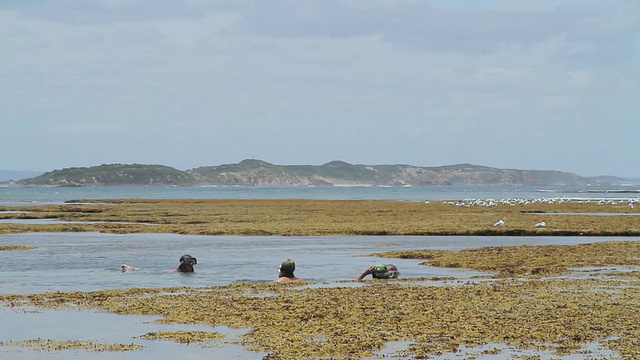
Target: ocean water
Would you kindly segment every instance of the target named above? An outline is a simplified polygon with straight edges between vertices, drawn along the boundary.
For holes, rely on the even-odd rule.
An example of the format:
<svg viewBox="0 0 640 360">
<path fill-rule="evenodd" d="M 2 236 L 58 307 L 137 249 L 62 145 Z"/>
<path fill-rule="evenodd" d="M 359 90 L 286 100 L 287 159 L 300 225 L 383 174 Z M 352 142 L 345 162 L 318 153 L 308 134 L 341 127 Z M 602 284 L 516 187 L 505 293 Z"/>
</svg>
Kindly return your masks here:
<svg viewBox="0 0 640 360">
<path fill-rule="evenodd" d="M 311 199 L 365 199 L 412 200 L 460 200 L 469 198 L 478 199 L 523 198 L 587 198 L 591 199 L 608 198 L 639 198 L 640 189 L 635 187 L 563 186 L 519 186 L 497 185 L 479 185 L 469 186 L 457 185 L 450 186 L 372 187 L 368 186 L 334 187 L 311 186 L 307 187 L 278 186 L 242 187 L 184 187 L 162 186 L 136 187 L 132 186 L 112 187 L 0 187 L 0 205 L 15 205 L 47 203 L 58 203 L 80 199 L 149 198 L 166 199 L 179 198 L 206 199 L 288 199 L 292 198 Z"/>
<path fill-rule="evenodd" d="M 240 282 L 259 283 L 272 281 L 277 275 L 279 263 L 289 257 L 297 262 L 296 275 L 308 281 L 308 286 L 368 286 L 361 283 L 338 282 L 353 279 L 370 264 L 391 262 L 398 266 L 403 278 L 455 277 L 453 281 L 428 281 L 429 286 L 471 281 L 478 272 L 465 269 L 445 269 L 420 265 L 419 260 L 403 259 L 386 259 L 363 255 L 390 250 L 413 249 L 445 249 L 456 250 L 472 247 L 529 244 L 571 244 L 612 240 L 612 238 L 556 237 L 515 237 L 383 236 L 280 237 L 228 236 L 193 236 L 170 234 L 32 233 L 0 235 L 0 245 L 29 245 L 37 248 L 29 251 L 0 251 L 0 293 L 6 294 L 54 291 L 85 291 L 142 287 L 203 286 L 222 285 Z M 87 340 L 111 343 L 135 343 L 145 346 L 144 350 L 120 353 L 107 352 L 99 353 L 77 350 L 53 352 L 40 352 L 22 348 L 0 347 L 0 359 L 65 359 L 69 358 L 108 359 L 152 359 L 176 357 L 194 359 L 260 359 L 266 354 L 250 353 L 235 344 L 208 348 L 163 341 L 140 340 L 135 337 L 151 331 L 196 330 L 222 331 L 236 337 L 243 331 L 187 325 L 159 325 L 151 322 L 155 317 L 141 316 L 123 316 L 92 312 L 74 312 L 28 309 L 11 309 L 0 306 L 0 341 L 33 339 L 38 338 Z M 83 199 L 140 198 L 270 198 L 433 200 L 477 198 L 481 199 L 558 197 L 579 198 L 637 198 L 638 193 L 631 189 L 487 187 L 411 187 L 383 188 L 361 187 L 317 187 L 303 188 L 281 187 L 247 188 L 114 187 L 62 188 L 0 188 L 0 205 L 20 205 L 54 203 Z M 187 274 L 168 272 L 177 266 L 179 257 L 184 254 L 190 254 L 198 259 L 195 273 Z M 134 272 L 124 273 L 119 270 L 123 262 L 138 268 Z M 581 359 L 585 357 L 560 357 L 564 359 Z"/>
</svg>

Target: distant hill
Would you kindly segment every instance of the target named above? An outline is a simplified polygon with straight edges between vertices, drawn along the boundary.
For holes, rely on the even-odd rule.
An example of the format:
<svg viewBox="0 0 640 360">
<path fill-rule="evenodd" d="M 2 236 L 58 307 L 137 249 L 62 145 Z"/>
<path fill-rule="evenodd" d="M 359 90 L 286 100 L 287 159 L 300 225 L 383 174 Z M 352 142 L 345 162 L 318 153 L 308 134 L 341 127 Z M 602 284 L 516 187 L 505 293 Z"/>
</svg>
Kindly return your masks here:
<svg viewBox="0 0 640 360">
<path fill-rule="evenodd" d="M 435 167 L 421 167 L 409 165 L 355 165 L 340 161 L 334 161 L 321 165 L 276 165 L 264 161 L 250 159 L 239 163 L 200 167 L 184 171 L 161 165 L 123 164 L 108 164 L 91 167 L 68 168 L 51 171 L 35 177 L 12 182 L 13 185 L 32 186 L 111 186 L 134 185 L 169 185 L 188 186 L 209 185 L 232 186 L 286 185 L 293 186 L 350 186 L 359 185 L 382 186 L 484 184 L 535 185 L 611 185 L 632 184 L 628 180 L 612 176 L 594 177 L 582 177 L 572 173 L 558 171 L 502 169 L 469 164 L 463 164 Z"/>
<path fill-rule="evenodd" d="M 188 172 L 182 171 L 171 167 L 159 165 L 123 164 L 103 164 L 103 165 L 91 167 L 75 167 L 52 171 L 33 178 L 16 181 L 16 185 L 45 186 L 112 186 L 135 185 L 191 185 L 197 182 Z"/>
</svg>

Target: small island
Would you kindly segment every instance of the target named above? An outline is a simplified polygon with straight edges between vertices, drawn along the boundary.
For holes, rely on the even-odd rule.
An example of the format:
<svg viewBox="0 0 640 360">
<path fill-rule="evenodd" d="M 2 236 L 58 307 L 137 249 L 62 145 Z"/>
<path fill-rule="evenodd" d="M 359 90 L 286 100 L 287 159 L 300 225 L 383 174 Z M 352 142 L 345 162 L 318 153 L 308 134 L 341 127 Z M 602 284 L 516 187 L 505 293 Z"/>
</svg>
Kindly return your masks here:
<svg viewBox="0 0 640 360">
<path fill-rule="evenodd" d="M 377 165 L 351 164 L 341 161 L 334 161 L 321 165 L 278 165 L 255 159 L 248 159 L 236 164 L 226 164 L 215 166 L 205 166 L 187 170 L 180 170 L 164 165 L 128 164 L 106 164 L 90 167 L 77 167 L 54 170 L 35 177 L 5 183 L 14 186 L 223 186 L 355 186 L 412 186 L 435 185 L 472 185 L 489 184 L 551 186 L 564 185 L 615 185 L 634 184 L 629 180 L 613 176 L 585 177 L 563 171 L 502 169 L 470 164 L 462 164 L 432 167 L 424 167 L 400 164 L 392 165 Z"/>
</svg>

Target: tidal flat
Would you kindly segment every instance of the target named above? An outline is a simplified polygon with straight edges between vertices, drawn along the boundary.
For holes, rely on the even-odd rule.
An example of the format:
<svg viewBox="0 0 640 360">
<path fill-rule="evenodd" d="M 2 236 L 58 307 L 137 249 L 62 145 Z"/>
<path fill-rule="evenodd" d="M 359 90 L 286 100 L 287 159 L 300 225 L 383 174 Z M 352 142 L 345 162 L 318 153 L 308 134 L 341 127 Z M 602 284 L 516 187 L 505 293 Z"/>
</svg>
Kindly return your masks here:
<svg viewBox="0 0 640 360">
<path fill-rule="evenodd" d="M 79 199 L 61 205 L 27 206 L 0 206 L 0 234 L 27 232 L 70 232 L 93 231 L 108 233 L 168 233 L 202 235 L 302 236 L 359 235 L 477 235 L 500 236 L 536 235 L 547 236 L 640 236 L 640 206 L 633 206 L 638 201 L 630 200 L 587 201 L 558 199 L 542 200 L 507 199 L 500 201 L 443 201 L 433 202 L 377 200 L 338 200 L 278 199 L 264 200 L 208 199 L 153 200 L 145 199 L 85 200 Z M 503 225 L 493 226 L 502 219 Z M 543 222 L 545 227 L 535 227 Z M 28 220 L 43 220 L 35 223 Z"/>
<path fill-rule="evenodd" d="M 42 309 L 95 310 L 111 313 L 159 316 L 156 323 L 219 326 L 247 330 L 240 338 L 227 340 L 254 353 L 266 353 L 263 359 L 367 359 L 379 357 L 434 358 L 465 352 L 464 359 L 487 358 L 539 359 L 543 352 L 557 359 L 581 354 L 586 358 L 640 359 L 640 244 L 637 240 L 640 224 L 636 209 L 623 202 L 609 203 L 566 201 L 555 203 L 500 203 L 490 206 L 470 206 L 446 202 L 295 200 L 127 200 L 96 201 L 80 200 L 68 204 L 17 208 L 7 207 L 4 219 L 39 218 L 78 222 L 71 224 L 38 224 L 0 223 L 0 233 L 43 232 L 169 233 L 204 235 L 266 235 L 290 236 L 329 235 L 370 235 L 597 236 L 615 236 L 616 240 L 574 245 L 546 245 L 496 246 L 456 251 L 383 251 L 371 248 L 376 256 L 420 260 L 427 266 L 476 269 L 487 272 L 475 281 L 437 283 L 439 279 L 405 278 L 394 280 L 339 281 L 333 284 L 286 285 L 269 283 L 195 287 L 143 288 L 0 295 L 0 302 L 9 309 L 30 306 Z M 161 334 L 161 338 L 197 342 L 218 336 L 211 333 L 181 331 Z M 122 344 L 104 344 L 105 351 L 137 351 Z M 392 354 L 379 355 L 389 344 L 405 344 Z M 53 339 L 57 346 L 75 348 L 81 343 Z M 594 343 L 612 353 L 596 351 L 588 346 Z M 26 254 L 30 249 L 3 249 Z M 504 345 L 523 353 L 504 352 Z M 493 226 L 500 219 L 505 225 Z M 544 221 L 546 227 L 534 227 Z"/>
</svg>

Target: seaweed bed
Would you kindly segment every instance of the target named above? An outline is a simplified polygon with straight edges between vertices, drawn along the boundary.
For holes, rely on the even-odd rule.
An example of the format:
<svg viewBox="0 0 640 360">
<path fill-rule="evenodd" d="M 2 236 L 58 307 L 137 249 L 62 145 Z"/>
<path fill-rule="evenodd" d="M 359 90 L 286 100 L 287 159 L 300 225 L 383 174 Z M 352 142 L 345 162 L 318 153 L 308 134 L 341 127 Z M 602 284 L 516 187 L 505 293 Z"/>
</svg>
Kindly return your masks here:
<svg viewBox="0 0 640 360">
<path fill-rule="evenodd" d="M 494 273 L 483 281 L 433 286 L 426 279 L 375 280 L 362 281 L 360 286 L 311 287 L 279 284 L 243 284 L 198 288 L 140 288 L 86 292 L 56 292 L 22 295 L 0 294 L 0 301 L 7 307 L 36 306 L 42 308 L 95 309 L 120 314 L 158 315 L 163 323 L 216 325 L 251 329 L 237 340 L 250 351 L 267 352 L 265 359 L 337 358 L 358 359 L 374 356 L 389 343 L 406 342 L 407 346 L 395 355 L 404 357 L 426 358 L 480 345 L 502 344 L 535 351 L 551 351 L 559 356 L 584 352 L 586 344 L 598 342 L 624 359 L 640 359 L 640 244 L 637 239 L 640 217 L 623 215 L 637 210 L 624 204 L 601 204 L 572 202 L 529 204 L 501 204 L 490 207 L 384 201 L 233 200 L 164 201 L 110 200 L 108 204 L 89 202 L 29 208 L 29 214 L 6 214 L 17 218 L 27 216 L 103 223 L 40 225 L 1 224 L 0 232 L 47 231 L 165 232 L 197 234 L 294 235 L 375 234 L 532 235 L 548 236 L 573 234 L 621 236 L 620 240 L 578 245 L 507 246 L 449 251 L 440 250 L 394 251 L 375 254 L 379 256 L 421 259 L 430 266 L 470 268 Z M 147 338 L 165 338 L 186 342 L 222 338 L 215 333 L 179 332 L 164 334 L 147 334 Z M 615 270 L 587 272 L 587 277 L 572 276 L 575 268 L 614 266 Z M 116 344 L 110 351 L 136 350 Z M 505 226 L 493 227 L 496 219 L 504 219 Z M 620 215 L 595 216 L 586 214 L 595 212 Z M 537 228 L 533 224 L 546 221 L 547 227 Z M 109 222 L 131 222 L 135 224 L 113 224 Z M 480 355 L 471 353 L 466 357 L 471 359 Z"/>
<path fill-rule="evenodd" d="M 569 200 L 537 201 L 514 199 L 485 203 L 452 201 L 434 202 L 375 200 L 223 200 L 214 199 L 198 200 L 161 200 L 122 199 L 118 200 L 74 200 L 62 205 L 26 206 L 0 206 L 0 219 L 14 219 L 16 223 L 0 223 L 0 233 L 98 231 L 108 233 L 171 233 L 201 235 L 307 236 L 340 235 L 465 235 L 516 236 L 520 235 L 565 236 L 640 236 L 640 217 L 631 215 L 640 215 L 640 206 L 632 207 L 634 201 L 609 201 L 605 202 Z M 35 224 L 18 222 L 30 219 L 51 219 L 67 221 L 72 223 Z M 504 220 L 504 226 L 492 226 L 499 220 Z M 535 227 L 540 222 L 546 223 L 545 227 Z"/>
</svg>

